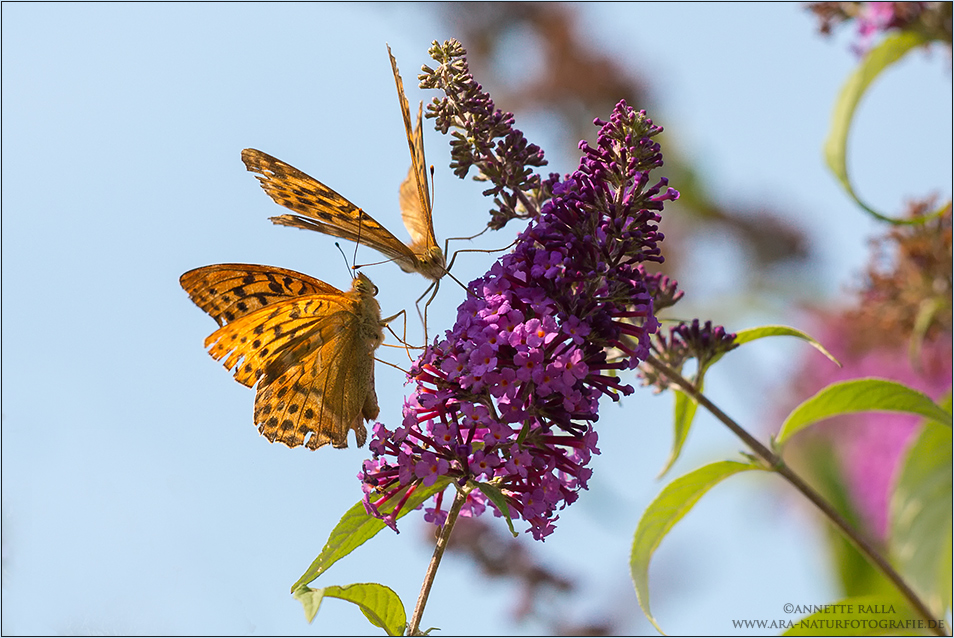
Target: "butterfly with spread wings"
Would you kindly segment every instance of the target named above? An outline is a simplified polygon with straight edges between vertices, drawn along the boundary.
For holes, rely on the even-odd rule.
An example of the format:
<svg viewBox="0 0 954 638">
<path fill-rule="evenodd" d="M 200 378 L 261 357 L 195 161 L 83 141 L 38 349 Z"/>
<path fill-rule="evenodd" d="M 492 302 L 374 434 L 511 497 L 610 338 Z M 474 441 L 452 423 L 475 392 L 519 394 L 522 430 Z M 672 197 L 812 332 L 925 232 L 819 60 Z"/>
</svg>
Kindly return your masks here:
<svg viewBox="0 0 954 638">
<path fill-rule="evenodd" d="M 276 267 L 244 264 L 218 264 L 195 269 L 183 274 L 179 281 L 194 302 L 221 326 L 204 341 L 211 356 L 233 371 L 236 380 L 249 387 L 257 386 L 253 419 L 260 432 L 272 442 L 277 440 L 292 448 L 303 444 L 313 450 L 330 443 L 336 448 L 346 448 L 348 430 L 354 430 L 358 446 L 364 445 L 367 434 L 363 421 L 376 418 L 379 411 L 374 385 L 374 352 L 383 341 L 383 329 L 388 320 L 382 321 L 374 284 L 362 272 L 354 279 L 351 291 L 345 292 L 305 274 Z"/>
<path fill-rule="evenodd" d="M 406 272 L 417 272 L 436 282 L 447 272 L 444 253 L 437 243 L 434 230 L 430 196 L 427 184 L 422 129 L 422 104 L 419 108 L 416 127 L 412 129 L 410 109 L 396 61 L 388 48 L 411 156 L 411 164 L 407 177 L 400 186 L 399 199 L 403 221 L 412 239 L 411 244 L 405 244 L 361 209 L 332 189 L 301 171 L 282 161 L 256 149 L 243 149 L 242 158 L 249 172 L 256 173 L 263 189 L 274 201 L 299 214 L 286 214 L 270 218 L 276 224 L 316 231 L 370 246 L 394 261 Z"/>
</svg>

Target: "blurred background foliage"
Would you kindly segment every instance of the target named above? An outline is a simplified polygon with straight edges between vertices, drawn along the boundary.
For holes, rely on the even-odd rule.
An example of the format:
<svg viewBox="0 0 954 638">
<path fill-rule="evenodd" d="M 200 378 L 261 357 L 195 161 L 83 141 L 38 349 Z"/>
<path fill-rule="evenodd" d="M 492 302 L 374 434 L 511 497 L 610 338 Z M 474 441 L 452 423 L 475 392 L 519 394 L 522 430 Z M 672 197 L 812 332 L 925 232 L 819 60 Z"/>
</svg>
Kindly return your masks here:
<svg viewBox="0 0 954 638">
<path fill-rule="evenodd" d="M 661 226 L 666 236 L 663 271 L 677 279 L 692 277 L 694 264 L 685 253 L 704 242 L 727 242 L 750 265 L 736 282 L 734 314 L 743 315 L 769 298 L 807 315 L 817 337 L 845 366 L 835 372 L 820 365 L 816 354 L 806 355 L 790 391 L 767 401 L 767 410 L 776 424 L 799 402 L 833 381 L 872 375 L 893 379 L 922 390 L 937 401 L 951 388 L 951 209 L 930 224 L 885 228 L 883 236 L 871 239 L 871 265 L 842 299 L 819 300 L 809 273 L 814 254 L 799 211 L 766 197 L 757 206 L 720 197 L 709 188 L 698 167 L 669 132 L 659 136 L 665 155 L 665 173 L 682 196 L 668 205 Z M 650 113 L 656 122 L 671 122 L 655 98 L 658 79 L 621 64 L 581 29 L 578 8 L 567 4 L 509 3 L 468 3 L 442 6 L 441 17 L 466 46 L 471 70 L 501 109 L 551 121 L 550 130 L 559 131 L 562 152 L 573 158 L 580 140 L 595 141 L 594 114 L 608 114 L 620 99 Z M 911 416 L 861 414 L 832 420 L 804 432 L 786 458 L 849 519 L 887 551 L 888 503 L 896 470 L 922 424 Z M 617 606 L 607 607 L 595 623 L 572 622 L 566 614 L 578 585 L 559 566 L 536 559 L 532 542 L 503 533 L 491 518 L 460 520 L 451 542 L 450 553 L 468 557 L 486 577 L 518 583 L 520 594 L 511 611 L 518 622 L 531 618 L 544 624 L 556 635 L 604 635 L 618 633 L 633 620 L 620 618 Z M 828 532 L 830 564 L 846 596 L 891 592 L 891 585 L 832 527 Z M 858 15 L 857 3 L 817 3 L 810 8 L 819 18 L 819 32 L 825 36 Z M 920 19 L 934 26 L 950 57 L 950 2 L 945 10 L 913 14 L 891 26 L 908 26 Z M 908 219 L 932 212 L 940 202 L 934 193 L 895 213 Z M 689 301 L 697 315 L 705 319 L 712 302 Z M 938 306 L 926 320 L 925 305 Z"/>
</svg>

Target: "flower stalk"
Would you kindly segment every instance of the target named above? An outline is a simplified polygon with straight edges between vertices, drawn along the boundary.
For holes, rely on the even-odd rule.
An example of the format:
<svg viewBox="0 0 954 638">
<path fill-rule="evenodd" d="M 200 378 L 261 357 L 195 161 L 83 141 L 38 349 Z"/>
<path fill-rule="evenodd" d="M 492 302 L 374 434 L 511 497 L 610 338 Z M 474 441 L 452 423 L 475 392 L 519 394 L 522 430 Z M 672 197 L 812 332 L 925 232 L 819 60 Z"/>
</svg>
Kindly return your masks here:
<svg viewBox="0 0 954 638">
<path fill-rule="evenodd" d="M 786 465 L 782 458 L 757 440 L 713 403 L 677 371 L 650 354 L 644 362 L 653 367 L 700 405 L 704 407 L 743 441 L 770 469 L 781 476 L 813 503 L 870 562 L 887 577 L 921 617 L 927 621 L 935 634 L 939 636 L 949 635 L 935 622 L 934 615 L 902 577 L 866 538 L 857 530 L 815 490 L 790 468 Z"/>
<path fill-rule="evenodd" d="M 454 501 L 448 513 L 447 518 L 439 533 L 433 555 L 427 569 L 421 591 L 408 627 L 408 636 L 420 636 L 420 624 L 423 614 L 438 568 L 461 509 L 466 500 L 469 487 L 456 490 Z"/>
</svg>

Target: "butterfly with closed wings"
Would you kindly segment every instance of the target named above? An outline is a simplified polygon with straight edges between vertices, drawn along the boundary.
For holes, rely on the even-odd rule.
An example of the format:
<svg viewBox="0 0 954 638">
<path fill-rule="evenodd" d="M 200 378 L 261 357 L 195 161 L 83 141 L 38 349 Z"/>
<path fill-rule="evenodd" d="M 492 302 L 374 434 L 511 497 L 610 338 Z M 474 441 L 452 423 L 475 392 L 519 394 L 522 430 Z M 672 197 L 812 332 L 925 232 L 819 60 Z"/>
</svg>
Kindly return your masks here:
<svg viewBox="0 0 954 638">
<path fill-rule="evenodd" d="M 407 176 L 399 188 L 399 200 L 403 220 L 412 239 L 411 244 L 405 244 L 361 209 L 329 187 L 290 165 L 256 149 L 243 149 L 242 158 L 249 172 L 256 173 L 263 189 L 274 201 L 298 214 L 286 214 L 270 218 L 276 224 L 311 230 L 346 239 L 372 247 L 394 261 L 406 272 L 417 272 L 436 282 L 447 273 L 445 255 L 437 243 L 434 230 L 430 196 L 427 184 L 422 129 L 422 105 L 419 109 L 416 126 L 412 130 L 410 110 L 395 58 L 388 47 L 411 157 L 411 165 Z"/>
<path fill-rule="evenodd" d="M 194 302 L 221 326 L 204 341 L 211 355 L 232 370 L 237 381 L 251 388 L 258 383 L 253 420 L 261 433 L 273 442 L 277 440 L 292 448 L 303 444 L 313 450 L 330 443 L 336 448 L 346 448 L 348 430 L 354 430 L 358 446 L 363 446 L 367 433 L 363 421 L 376 418 L 379 411 L 374 385 L 374 352 L 383 341 L 383 329 L 390 319 L 382 321 L 374 284 L 360 272 L 347 293 L 308 275 L 276 267 L 245 264 L 218 264 L 195 269 L 183 274 L 179 281 Z"/>
</svg>

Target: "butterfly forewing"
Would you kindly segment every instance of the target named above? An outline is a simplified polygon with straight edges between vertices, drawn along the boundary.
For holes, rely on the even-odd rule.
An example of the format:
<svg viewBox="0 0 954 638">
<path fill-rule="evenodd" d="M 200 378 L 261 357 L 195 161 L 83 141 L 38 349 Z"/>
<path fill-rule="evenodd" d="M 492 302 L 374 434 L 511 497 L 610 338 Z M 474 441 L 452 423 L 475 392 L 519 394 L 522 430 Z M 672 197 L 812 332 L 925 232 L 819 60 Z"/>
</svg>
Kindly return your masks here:
<svg viewBox="0 0 954 638">
<path fill-rule="evenodd" d="M 220 326 L 263 307 L 285 299 L 292 299 L 306 295 L 323 294 L 340 295 L 344 294 L 335 287 L 301 273 L 275 267 L 244 264 L 219 264 L 191 270 L 180 277 L 180 283 L 197 305 L 213 317 Z"/>
<path fill-rule="evenodd" d="M 413 178 L 413 187 L 416 191 L 420 209 L 430 218 L 431 212 L 431 204 L 427 186 L 426 165 L 424 154 L 422 128 L 422 104 L 419 110 L 416 130 L 412 129 L 410 109 L 396 61 L 388 45 L 388 51 L 396 86 L 411 158 L 411 165 L 408 178 Z M 433 239 L 433 232 L 431 228 L 431 238 Z"/>
<path fill-rule="evenodd" d="M 360 274 L 347 294 L 330 285 L 294 271 L 264 266 L 228 264 L 197 269 L 182 276 L 181 282 L 192 298 L 222 326 L 205 340 L 211 355 L 233 371 L 237 381 L 251 387 L 258 383 L 254 421 L 264 435 L 292 447 L 304 444 L 313 449 L 329 443 L 337 447 L 347 447 L 347 431 L 354 430 L 360 446 L 367 436 L 362 420 L 377 417 L 378 409 L 373 383 L 373 353 L 383 340 L 380 309 L 374 297 L 375 288 L 365 276 Z M 244 312 L 237 304 L 244 302 Z"/>
<path fill-rule="evenodd" d="M 418 254 L 426 254 L 430 250 L 438 248 L 434 231 L 428 192 L 425 181 L 422 195 L 422 190 L 419 186 L 421 178 L 416 169 L 413 161 L 407 176 L 400 186 L 399 195 L 399 201 L 403 221 L 412 239 L 411 249 Z M 418 117 L 418 123 L 414 133 L 415 139 L 415 146 L 419 146 L 421 155 L 423 158 L 420 111 Z"/>
<path fill-rule="evenodd" d="M 285 215 L 271 218 L 274 223 L 311 230 L 369 245 L 405 267 L 413 269 L 416 259 L 413 252 L 403 243 L 366 213 L 332 189 L 294 167 L 261 151 L 254 149 L 246 149 L 241 152 L 243 161 L 250 172 L 256 173 L 263 189 L 276 203 L 305 216 Z"/>
</svg>

